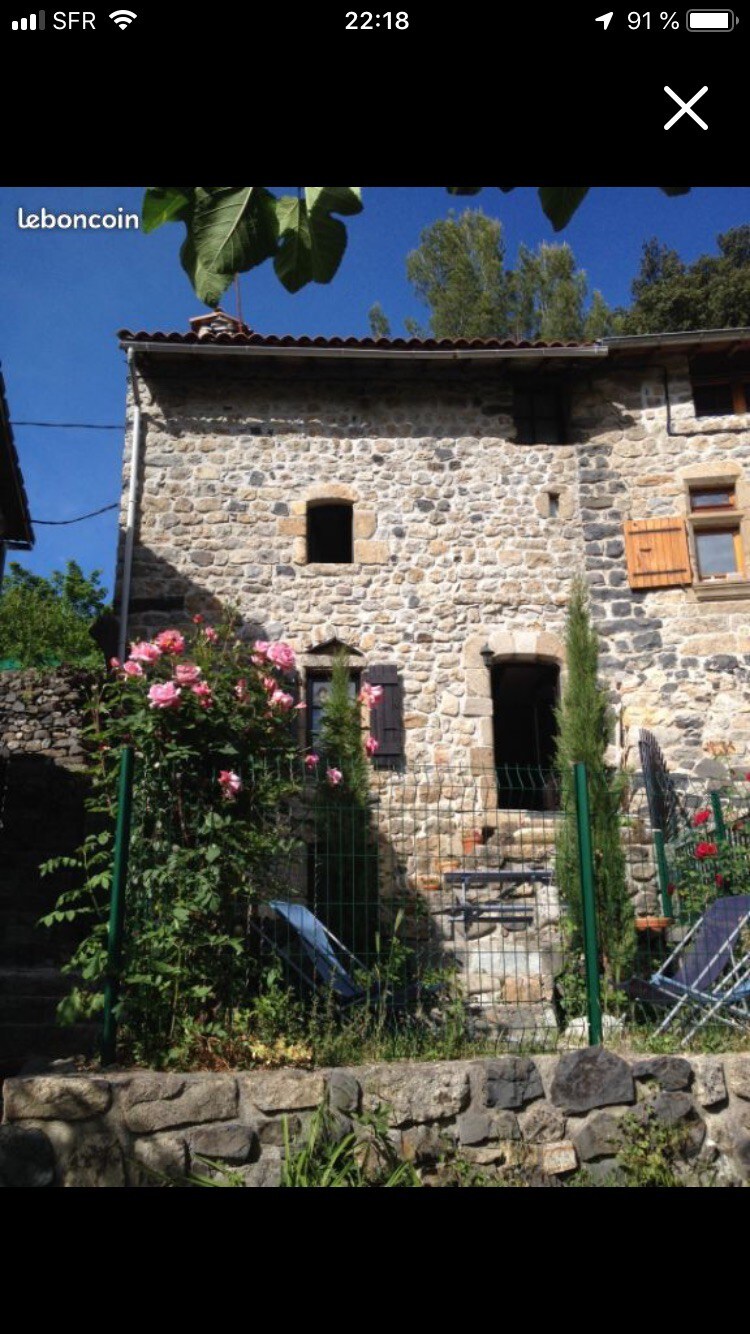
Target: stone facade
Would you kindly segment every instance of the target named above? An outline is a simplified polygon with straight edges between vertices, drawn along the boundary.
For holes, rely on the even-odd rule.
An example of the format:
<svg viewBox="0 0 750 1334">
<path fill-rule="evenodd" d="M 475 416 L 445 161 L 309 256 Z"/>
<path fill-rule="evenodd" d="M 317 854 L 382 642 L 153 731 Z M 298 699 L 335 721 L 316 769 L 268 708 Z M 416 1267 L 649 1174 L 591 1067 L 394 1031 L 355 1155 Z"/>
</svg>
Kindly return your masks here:
<svg viewBox="0 0 750 1334">
<path fill-rule="evenodd" d="M 205 1160 L 233 1170 L 246 1187 L 280 1185 L 286 1128 L 294 1148 L 302 1142 L 314 1109 L 326 1102 L 341 1133 L 366 1133 L 360 1115 L 381 1111 L 396 1155 L 414 1164 L 423 1185 L 456 1184 L 456 1165 L 521 1184 L 550 1185 L 585 1167 L 587 1183 L 627 1184 L 618 1157 L 635 1126 L 678 1132 L 679 1148 L 674 1173 L 683 1184 L 739 1186 L 750 1181 L 750 1057 L 744 1055 L 626 1058 L 597 1047 L 558 1056 L 520 1057 L 418 1064 L 400 1063 L 321 1071 L 282 1070 L 185 1075 L 137 1071 L 91 1075 L 50 1074 L 10 1080 L 5 1083 L 4 1123 L 0 1128 L 0 1185 L 89 1187 L 156 1186 L 212 1170 Z"/>
<path fill-rule="evenodd" d="M 750 424 L 745 417 L 695 419 L 687 356 L 671 354 L 658 367 L 633 370 L 627 360 L 568 372 L 564 380 L 569 403 L 568 445 L 517 443 L 508 365 L 439 368 L 404 363 L 374 370 L 370 363 L 299 361 L 291 373 L 239 357 L 168 356 L 140 356 L 136 376 L 144 426 L 138 529 L 133 568 L 131 634 L 150 631 L 197 611 L 210 614 L 221 603 L 234 603 L 259 635 L 289 639 L 306 667 L 311 649 L 335 638 L 361 653 L 359 664 L 395 663 L 404 685 L 405 766 L 413 771 L 458 765 L 479 771 L 493 764 L 493 705 L 490 674 L 480 653 L 488 646 L 494 660 L 563 662 L 562 632 L 571 576 L 579 569 L 588 578 L 602 649 L 602 667 L 622 721 L 617 750 L 635 765 L 638 728 L 645 725 L 656 735 L 672 768 L 711 775 L 722 760 L 742 762 L 750 737 L 750 591 L 743 584 L 637 590 L 628 587 L 623 521 L 686 514 L 688 479 L 736 476 L 741 507 L 750 493 Z M 349 564 L 307 564 L 305 540 L 307 506 L 336 498 L 354 505 L 354 561 Z M 750 569 L 748 519 L 741 526 Z"/>
</svg>

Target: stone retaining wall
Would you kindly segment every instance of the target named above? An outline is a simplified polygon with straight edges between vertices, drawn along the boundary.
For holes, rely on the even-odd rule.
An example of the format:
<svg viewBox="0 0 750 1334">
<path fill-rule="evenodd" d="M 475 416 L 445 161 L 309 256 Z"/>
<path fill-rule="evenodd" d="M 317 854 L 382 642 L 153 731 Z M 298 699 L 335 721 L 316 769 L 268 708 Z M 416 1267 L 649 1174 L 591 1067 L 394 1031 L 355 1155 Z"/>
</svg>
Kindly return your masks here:
<svg viewBox="0 0 750 1334">
<path fill-rule="evenodd" d="M 678 1174 L 691 1184 L 740 1185 L 750 1180 L 750 1055 L 624 1058 L 599 1047 L 561 1055 L 431 1063 L 395 1063 L 322 1071 L 279 1070 L 226 1074 L 179 1075 L 140 1071 L 78 1075 L 51 1074 L 5 1081 L 4 1123 L 0 1128 L 0 1185 L 146 1186 L 204 1171 L 206 1157 L 236 1169 L 248 1187 L 280 1185 L 285 1116 L 293 1139 L 299 1139 L 315 1108 L 327 1101 L 341 1134 L 361 1126 L 357 1116 L 381 1109 L 387 1118 L 390 1138 L 399 1156 L 414 1163 L 424 1183 L 437 1186 L 448 1180 L 456 1160 L 500 1177 L 522 1170 L 533 1184 L 554 1184 L 584 1166 L 593 1185 L 620 1171 L 617 1158 L 631 1114 L 638 1122 L 684 1131 Z"/>
</svg>

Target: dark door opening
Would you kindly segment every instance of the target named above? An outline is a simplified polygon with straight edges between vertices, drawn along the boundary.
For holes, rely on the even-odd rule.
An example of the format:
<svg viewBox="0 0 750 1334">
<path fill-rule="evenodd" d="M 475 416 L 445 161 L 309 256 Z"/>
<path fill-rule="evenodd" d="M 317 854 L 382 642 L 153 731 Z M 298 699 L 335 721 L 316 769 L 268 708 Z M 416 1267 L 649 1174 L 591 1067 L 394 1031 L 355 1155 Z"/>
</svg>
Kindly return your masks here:
<svg viewBox="0 0 750 1334">
<path fill-rule="evenodd" d="M 494 664 L 492 669 L 493 729 L 495 766 L 498 773 L 498 800 L 502 807 L 529 809 L 549 809 L 557 806 L 554 784 L 546 780 L 554 765 L 556 727 L 554 709 L 558 701 L 559 683 L 559 667 L 552 663 L 507 661 Z"/>
</svg>

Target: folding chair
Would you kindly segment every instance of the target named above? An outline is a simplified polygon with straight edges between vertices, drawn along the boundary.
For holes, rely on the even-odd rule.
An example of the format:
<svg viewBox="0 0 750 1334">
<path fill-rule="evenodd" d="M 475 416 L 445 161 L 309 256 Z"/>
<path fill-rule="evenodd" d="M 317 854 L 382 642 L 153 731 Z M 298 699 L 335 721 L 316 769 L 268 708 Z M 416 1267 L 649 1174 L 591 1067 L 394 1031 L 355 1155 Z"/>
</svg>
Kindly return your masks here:
<svg viewBox="0 0 750 1334">
<path fill-rule="evenodd" d="M 655 995 L 669 1003 L 675 1002 L 656 1033 L 665 1032 L 679 1016 L 682 1021 L 698 1016 L 683 1038 L 683 1045 L 712 1018 L 741 1029 L 750 1028 L 750 948 L 740 943 L 741 932 L 750 922 L 750 896 L 730 896 L 716 899 L 708 908 L 650 979 Z"/>
</svg>

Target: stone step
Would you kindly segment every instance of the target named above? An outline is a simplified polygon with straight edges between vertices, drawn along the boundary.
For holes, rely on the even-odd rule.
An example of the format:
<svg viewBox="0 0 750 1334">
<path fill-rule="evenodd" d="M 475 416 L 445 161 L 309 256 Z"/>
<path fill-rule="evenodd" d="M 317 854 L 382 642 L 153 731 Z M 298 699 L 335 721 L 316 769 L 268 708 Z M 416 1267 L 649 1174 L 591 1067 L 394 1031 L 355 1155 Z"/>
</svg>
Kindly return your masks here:
<svg viewBox="0 0 750 1334">
<path fill-rule="evenodd" d="M 0 1076 L 7 1077 L 30 1059 L 55 1059 L 82 1054 L 89 1055 L 95 1052 L 100 1034 L 100 1025 L 91 1023 L 66 1026 L 51 1024 L 40 1025 L 33 1023 L 0 1023 Z"/>
</svg>

